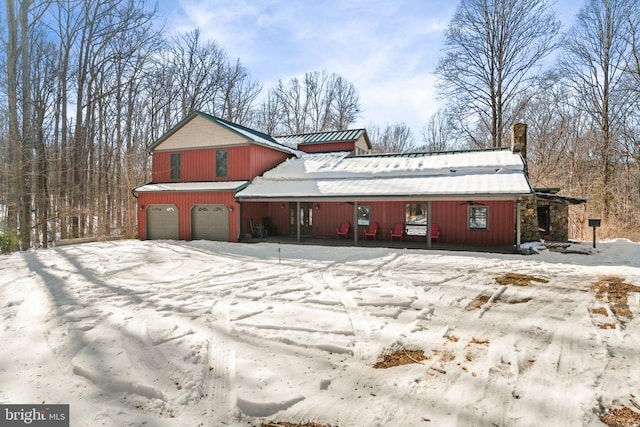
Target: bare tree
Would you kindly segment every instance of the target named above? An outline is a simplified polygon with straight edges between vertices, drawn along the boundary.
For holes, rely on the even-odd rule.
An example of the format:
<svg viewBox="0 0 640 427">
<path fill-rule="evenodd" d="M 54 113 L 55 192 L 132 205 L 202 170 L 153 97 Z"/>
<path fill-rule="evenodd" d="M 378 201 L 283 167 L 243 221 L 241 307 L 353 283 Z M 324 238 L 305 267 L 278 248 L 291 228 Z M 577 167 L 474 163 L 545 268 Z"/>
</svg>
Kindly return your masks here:
<svg viewBox="0 0 640 427">
<path fill-rule="evenodd" d="M 221 88 L 224 75 L 224 68 L 228 61 L 226 53 L 213 41 L 201 42 L 199 28 L 191 32 L 175 37 L 170 47 L 169 58 L 173 83 L 173 87 L 179 100 L 179 108 L 176 112 L 176 116 L 182 118 L 194 110 L 201 109 L 215 113 L 215 101 Z"/>
<path fill-rule="evenodd" d="M 224 72 L 220 94 L 219 105 L 215 108 L 214 113 L 224 119 L 245 125 L 251 121 L 254 103 L 258 97 L 262 90 L 262 85 L 256 80 L 251 77 L 248 71 L 241 63 L 239 59 L 233 64 L 227 64 L 224 68 Z"/>
<path fill-rule="evenodd" d="M 396 123 L 394 124 L 387 124 L 383 129 L 373 124 L 369 125 L 367 130 L 372 146 L 372 152 L 377 153 L 404 153 L 414 151 L 415 149 L 414 139 L 410 128 L 404 123 Z"/>
<path fill-rule="evenodd" d="M 454 148 L 456 143 L 455 139 L 455 129 L 452 121 L 452 117 L 450 113 L 444 110 L 440 109 L 430 117 L 428 121 L 422 129 L 422 140 L 424 144 L 422 148 L 423 151 L 433 152 L 444 151 Z"/>
<path fill-rule="evenodd" d="M 7 37 L 4 48 L 6 55 L 6 82 L 8 123 L 7 144 L 8 148 L 7 155 L 7 163 L 8 167 L 7 184 L 8 196 L 5 202 L 8 208 L 6 216 L 7 228 L 5 232 L 17 232 L 23 213 L 21 208 L 21 202 L 25 189 L 25 183 L 20 179 L 22 170 L 22 142 L 20 131 L 18 104 L 19 100 L 18 90 L 19 86 L 19 61 L 20 57 L 19 44 L 19 22 L 15 8 L 15 2 L 11 0 L 6 0 L 6 15 Z"/>
<path fill-rule="evenodd" d="M 261 106 L 257 122 L 261 125 L 261 129 L 273 129 L 278 133 L 296 134 L 310 132 L 316 132 L 332 130 L 343 130 L 355 122 L 360 111 L 359 96 L 353 84 L 336 74 L 328 74 L 325 70 L 306 73 L 303 80 L 294 77 L 287 82 L 280 81 L 269 93 L 265 105 Z"/>
<path fill-rule="evenodd" d="M 273 91 L 271 91 L 267 94 L 267 98 L 258 106 L 254 116 L 254 123 L 255 127 L 270 135 L 274 135 L 278 133 L 279 129 L 282 129 L 282 122 L 281 124 L 282 116 L 279 110 L 279 105 L 277 97 Z"/>
<path fill-rule="evenodd" d="M 462 0 L 446 31 L 444 41 L 444 55 L 440 60 L 435 73 L 440 77 L 439 89 L 440 95 L 456 103 L 463 124 L 469 129 L 480 128 L 487 129 L 491 137 L 491 147 L 503 146 L 503 139 L 511 125 L 514 116 L 505 114 L 509 109 L 513 110 L 513 104 L 534 79 L 535 67 L 556 48 L 556 42 L 560 24 L 550 9 L 549 0 Z"/>
<path fill-rule="evenodd" d="M 630 90 L 640 93 L 640 7 L 636 7 L 629 10 L 629 15 L 627 19 L 627 22 L 629 30 L 627 40 L 631 47 L 631 54 L 629 62 L 629 71 L 633 78 L 633 84 Z"/>
<path fill-rule="evenodd" d="M 577 16 L 577 22 L 566 35 L 563 45 L 564 51 L 560 62 L 561 72 L 575 93 L 576 98 L 575 107 L 587 114 L 590 119 L 595 137 L 594 144 L 591 148 L 597 154 L 598 172 L 592 191 L 595 199 L 592 207 L 606 219 L 612 212 L 614 180 L 616 165 L 619 154 L 619 146 L 625 119 L 632 109 L 638 93 L 629 90 L 628 61 L 632 53 L 632 46 L 629 42 L 628 35 L 631 30 L 629 26 L 629 18 L 640 6 L 638 0 L 588 0 Z"/>
</svg>

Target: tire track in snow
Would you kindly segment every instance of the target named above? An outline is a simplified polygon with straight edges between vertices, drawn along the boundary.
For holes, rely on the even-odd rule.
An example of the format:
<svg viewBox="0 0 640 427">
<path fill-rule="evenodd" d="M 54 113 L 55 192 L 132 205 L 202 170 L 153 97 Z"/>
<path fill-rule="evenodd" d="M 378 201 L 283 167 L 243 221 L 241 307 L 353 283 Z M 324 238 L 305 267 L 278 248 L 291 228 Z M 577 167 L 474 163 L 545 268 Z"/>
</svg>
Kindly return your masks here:
<svg viewBox="0 0 640 427">
<path fill-rule="evenodd" d="M 350 321 L 355 338 L 354 356 L 361 359 L 367 358 L 368 351 L 366 351 L 371 334 L 371 328 L 366 318 L 366 314 L 351 296 L 341 283 L 335 278 L 331 272 L 325 271 L 322 276 L 326 284 L 334 293 L 344 308 Z"/>
<path fill-rule="evenodd" d="M 210 420 L 210 426 L 214 427 L 221 423 L 227 425 L 233 423 L 236 403 L 235 375 L 236 367 L 236 359 L 235 352 L 231 345 L 229 334 L 231 330 L 230 323 L 230 299 L 226 298 L 213 304 L 212 313 L 214 318 L 213 331 L 208 344 L 209 361 L 211 369 L 210 403 L 209 414 L 217 414 Z"/>
</svg>

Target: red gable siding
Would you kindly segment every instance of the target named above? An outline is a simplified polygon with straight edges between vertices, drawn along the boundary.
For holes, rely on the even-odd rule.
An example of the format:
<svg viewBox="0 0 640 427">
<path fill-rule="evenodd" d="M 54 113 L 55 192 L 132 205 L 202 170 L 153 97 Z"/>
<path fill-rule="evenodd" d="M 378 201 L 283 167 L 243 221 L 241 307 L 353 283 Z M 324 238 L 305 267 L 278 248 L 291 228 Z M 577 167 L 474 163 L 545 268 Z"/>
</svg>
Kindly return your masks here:
<svg viewBox="0 0 640 427">
<path fill-rule="evenodd" d="M 349 141 L 345 142 L 331 142 L 325 143 L 303 144 L 298 145 L 298 150 L 308 153 L 337 152 L 338 151 L 349 151 L 353 152 L 355 149 L 355 141 Z"/>
<path fill-rule="evenodd" d="M 153 183 L 182 182 L 223 181 L 238 180 L 250 180 L 275 166 L 289 157 L 286 153 L 251 144 L 245 146 L 225 147 L 166 152 L 153 152 Z M 215 158 L 217 150 L 227 150 L 228 156 L 228 177 L 215 177 Z M 177 180 L 170 179 L 170 162 L 171 154 L 181 153 L 181 178 Z"/>
</svg>

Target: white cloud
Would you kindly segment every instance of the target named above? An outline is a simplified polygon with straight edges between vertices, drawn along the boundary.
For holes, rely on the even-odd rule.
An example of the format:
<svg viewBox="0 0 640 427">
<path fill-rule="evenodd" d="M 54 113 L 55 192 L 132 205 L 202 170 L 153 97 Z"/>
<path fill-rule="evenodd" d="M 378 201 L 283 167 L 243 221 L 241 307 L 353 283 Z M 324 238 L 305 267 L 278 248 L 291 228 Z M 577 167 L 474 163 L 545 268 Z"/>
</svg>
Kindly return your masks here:
<svg viewBox="0 0 640 427">
<path fill-rule="evenodd" d="M 218 0 L 181 0 L 179 6 L 161 4 L 161 13 L 171 7 L 173 11 L 168 24 L 170 32 L 185 32 L 199 26 L 203 39 L 213 39 L 233 58 L 238 58 L 261 83 L 268 89 L 280 79 L 285 80 L 311 71 L 324 70 L 341 75 L 355 85 L 360 94 L 363 111 L 362 120 L 378 124 L 404 122 L 410 125 L 416 135 L 431 114 L 437 110 L 433 72 L 440 54 L 442 36 L 458 3 L 444 0 L 412 1 L 354 0 L 347 2 L 336 0 L 319 1 L 285 0 L 266 1 L 244 0 L 229 2 Z"/>
</svg>

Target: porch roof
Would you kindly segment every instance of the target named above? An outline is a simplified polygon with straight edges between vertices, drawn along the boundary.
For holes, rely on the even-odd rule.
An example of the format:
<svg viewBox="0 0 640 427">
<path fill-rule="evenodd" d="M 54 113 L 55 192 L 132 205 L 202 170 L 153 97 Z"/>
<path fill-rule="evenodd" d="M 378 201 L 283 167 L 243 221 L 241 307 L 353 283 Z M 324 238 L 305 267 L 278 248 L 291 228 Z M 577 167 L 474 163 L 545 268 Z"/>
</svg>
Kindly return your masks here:
<svg viewBox="0 0 640 427">
<path fill-rule="evenodd" d="M 429 199 L 466 199 L 470 198 L 501 199 L 512 199 L 522 196 L 530 196 L 533 192 L 524 171 L 524 163 L 520 155 L 507 150 L 479 150 L 477 151 L 438 153 L 422 153 L 350 157 L 347 153 L 304 154 L 299 158 L 290 159 L 264 174 L 235 195 L 238 200 L 330 199 L 341 200 L 408 199 L 412 198 Z"/>
<path fill-rule="evenodd" d="M 248 183 L 248 181 L 221 181 L 219 182 L 186 182 L 164 183 L 156 183 L 143 185 L 134 189 L 134 193 L 142 193 L 175 192 L 235 192 L 245 187 Z"/>
</svg>

